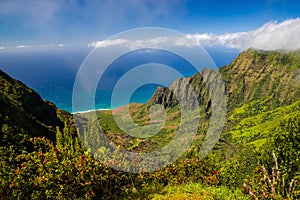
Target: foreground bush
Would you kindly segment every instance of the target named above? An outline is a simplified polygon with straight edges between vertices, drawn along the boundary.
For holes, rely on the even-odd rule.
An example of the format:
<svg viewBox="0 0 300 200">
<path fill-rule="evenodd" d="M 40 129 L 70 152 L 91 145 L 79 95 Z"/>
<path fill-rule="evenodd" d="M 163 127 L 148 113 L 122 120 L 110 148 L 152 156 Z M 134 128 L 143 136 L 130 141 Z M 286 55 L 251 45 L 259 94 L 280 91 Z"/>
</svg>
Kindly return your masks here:
<svg viewBox="0 0 300 200">
<path fill-rule="evenodd" d="M 89 199 L 97 196 L 106 199 L 115 198 L 129 182 L 128 178 L 95 160 L 87 154 L 77 155 L 71 154 L 64 148 L 57 148 L 52 146 L 50 142 L 44 139 L 35 138 L 33 142 L 37 149 L 30 153 L 26 152 L 16 155 L 13 149 L 1 148 L 1 155 L 5 155 L 6 159 L 1 158 L 0 167 L 0 173 L 2 176 L 0 188 L 0 196 L 4 197 L 24 199 L 25 198 L 37 198 L 41 199 L 48 198 L 82 198 Z"/>
<path fill-rule="evenodd" d="M 133 194 L 143 188 L 153 185 L 176 185 L 195 181 L 214 185 L 217 181 L 217 173 L 214 169 L 213 161 L 209 157 L 201 161 L 198 157 L 192 158 L 183 158 L 157 171 L 139 174 L 121 172 L 113 169 L 93 158 L 77 139 L 72 137 L 68 129 L 65 129 L 63 134 L 57 129 L 57 141 L 55 146 L 48 140 L 44 138 L 30 138 L 31 147 L 30 151 L 14 146 L 0 147 L 0 173 L 1 177 L 0 188 L 0 197 L 14 199 L 43 199 L 47 198 L 54 199 L 76 199 L 80 198 L 87 199 L 114 199 Z"/>
</svg>

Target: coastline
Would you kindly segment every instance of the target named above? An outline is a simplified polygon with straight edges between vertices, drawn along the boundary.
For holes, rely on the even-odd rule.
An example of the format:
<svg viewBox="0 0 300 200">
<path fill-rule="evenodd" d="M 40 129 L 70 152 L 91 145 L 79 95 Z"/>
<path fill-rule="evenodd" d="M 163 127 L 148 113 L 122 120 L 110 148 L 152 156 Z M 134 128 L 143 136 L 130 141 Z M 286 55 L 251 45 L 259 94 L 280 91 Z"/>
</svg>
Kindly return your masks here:
<svg viewBox="0 0 300 200">
<path fill-rule="evenodd" d="M 73 114 L 82 114 L 91 112 L 96 111 L 103 111 L 114 110 L 112 109 L 95 109 L 91 110 L 93 109 L 89 110 L 80 111 L 72 112 L 69 113 Z"/>
</svg>

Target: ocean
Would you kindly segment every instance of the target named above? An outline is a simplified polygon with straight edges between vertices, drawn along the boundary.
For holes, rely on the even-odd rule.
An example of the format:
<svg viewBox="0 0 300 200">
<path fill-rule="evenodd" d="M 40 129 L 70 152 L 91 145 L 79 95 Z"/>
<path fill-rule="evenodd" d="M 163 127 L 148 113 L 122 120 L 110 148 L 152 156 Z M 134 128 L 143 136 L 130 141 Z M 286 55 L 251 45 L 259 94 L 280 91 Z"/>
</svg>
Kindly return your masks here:
<svg viewBox="0 0 300 200">
<path fill-rule="evenodd" d="M 132 67 L 145 63 L 150 62 L 153 57 L 157 62 L 162 63 L 175 69 L 179 69 L 184 77 L 190 76 L 198 72 L 188 66 L 189 64 L 183 59 L 166 54 L 166 52 L 156 52 L 150 56 L 142 56 L 134 54 L 130 55 L 124 58 L 112 63 L 107 72 L 105 77 L 98 86 L 95 96 L 95 108 L 83 107 L 76 110 L 72 110 L 72 97 L 73 87 L 77 72 L 81 64 L 92 49 L 85 47 L 76 47 L 56 47 L 51 49 L 41 48 L 31 49 L 29 48 L 4 50 L 0 50 L 0 69 L 7 73 L 14 78 L 21 81 L 39 93 L 43 99 L 49 100 L 55 103 L 58 108 L 71 112 L 83 111 L 93 109 L 109 109 L 126 104 L 127 102 L 123 101 L 121 96 L 116 105 L 111 105 L 111 96 L 114 85 L 121 76 Z M 205 48 L 218 67 L 229 64 L 238 54 L 238 50 L 229 49 Z M 130 99 L 130 102 L 144 103 L 148 101 L 159 84 L 148 83 L 134 91 Z M 167 74 L 163 74 L 163 76 L 168 76 Z"/>
</svg>

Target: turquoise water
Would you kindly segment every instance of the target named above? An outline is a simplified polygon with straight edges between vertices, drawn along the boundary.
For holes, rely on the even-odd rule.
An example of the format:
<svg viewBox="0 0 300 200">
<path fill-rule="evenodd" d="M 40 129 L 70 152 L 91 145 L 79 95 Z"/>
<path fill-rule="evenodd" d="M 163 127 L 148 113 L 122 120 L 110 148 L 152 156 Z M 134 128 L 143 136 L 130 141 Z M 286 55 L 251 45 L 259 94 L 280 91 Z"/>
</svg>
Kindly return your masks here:
<svg viewBox="0 0 300 200">
<path fill-rule="evenodd" d="M 60 108 L 70 112 L 94 109 L 108 109 L 129 103 L 120 97 L 116 105 L 111 105 L 111 95 L 113 87 L 123 74 L 136 66 L 150 62 L 154 62 L 164 64 L 180 72 L 184 77 L 193 75 L 197 72 L 190 64 L 183 59 L 167 53 L 159 51 L 149 54 L 141 55 L 137 53 L 133 53 L 119 58 L 110 65 L 105 72 L 98 85 L 95 97 L 95 108 L 83 107 L 77 110 L 72 110 L 72 95 L 73 87 L 77 72 L 82 62 L 91 50 L 86 48 L 73 48 L 64 48 L 48 50 L 38 49 L 40 50 L 22 50 L 0 51 L 0 69 L 7 73 L 11 76 L 21 81 L 38 92 L 42 98 L 52 101 Z M 230 63 L 239 52 L 233 50 L 229 51 L 225 51 L 221 49 L 208 49 L 217 66 L 222 66 Z M 146 84 L 135 91 L 130 98 L 130 102 L 135 102 L 140 103 L 147 102 L 155 90 L 159 86 L 156 84 Z M 165 78 L 169 74 L 158 74 L 156 75 Z M 128 91 L 122 91 L 125 93 Z"/>
</svg>

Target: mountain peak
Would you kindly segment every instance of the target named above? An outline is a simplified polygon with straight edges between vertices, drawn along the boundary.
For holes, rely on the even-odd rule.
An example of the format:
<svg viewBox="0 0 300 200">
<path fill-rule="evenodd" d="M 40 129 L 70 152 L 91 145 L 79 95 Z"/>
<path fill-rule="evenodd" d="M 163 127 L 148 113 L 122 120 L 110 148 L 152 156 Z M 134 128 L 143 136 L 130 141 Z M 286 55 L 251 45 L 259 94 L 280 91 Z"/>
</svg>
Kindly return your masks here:
<svg viewBox="0 0 300 200">
<path fill-rule="evenodd" d="M 244 104 L 255 100 L 269 98 L 275 102 L 279 102 L 283 104 L 289 104 L 300 96 L 300 50 L 294 51 L 287 51 L 281 50 L 271 51 L 267 51 L 252 49 L 248 49 L 238 55 L 236 59 L 230 64 L 219 69 L 226 87 L 226 91 L 228 102 L 227 106 L 229 111 Z M 183 83 L 191 83 L 198 96 L 198 100 L 203 100 L 201 101 L 207 108 L 209 102 L 206 83 L 203 80 L 203 72 L 199 72 L 193 76 L 186 78 L 186 81 L 181 80 L 177 80 L 172 83 L 170 87 L 173 90 L 184 89 L 185 87 Z M 166 88 L 159 88 L 154 94 L 151 100 L 155 103 L 162 104 L 166 106 L 176 104 L 175 96 L 170 94 Z M 180 88 L 176 88 L 176 85 L 180 86 Z M 297 77 L 299 77 L 299 81 L 297 81 Z"/>
</svg>

